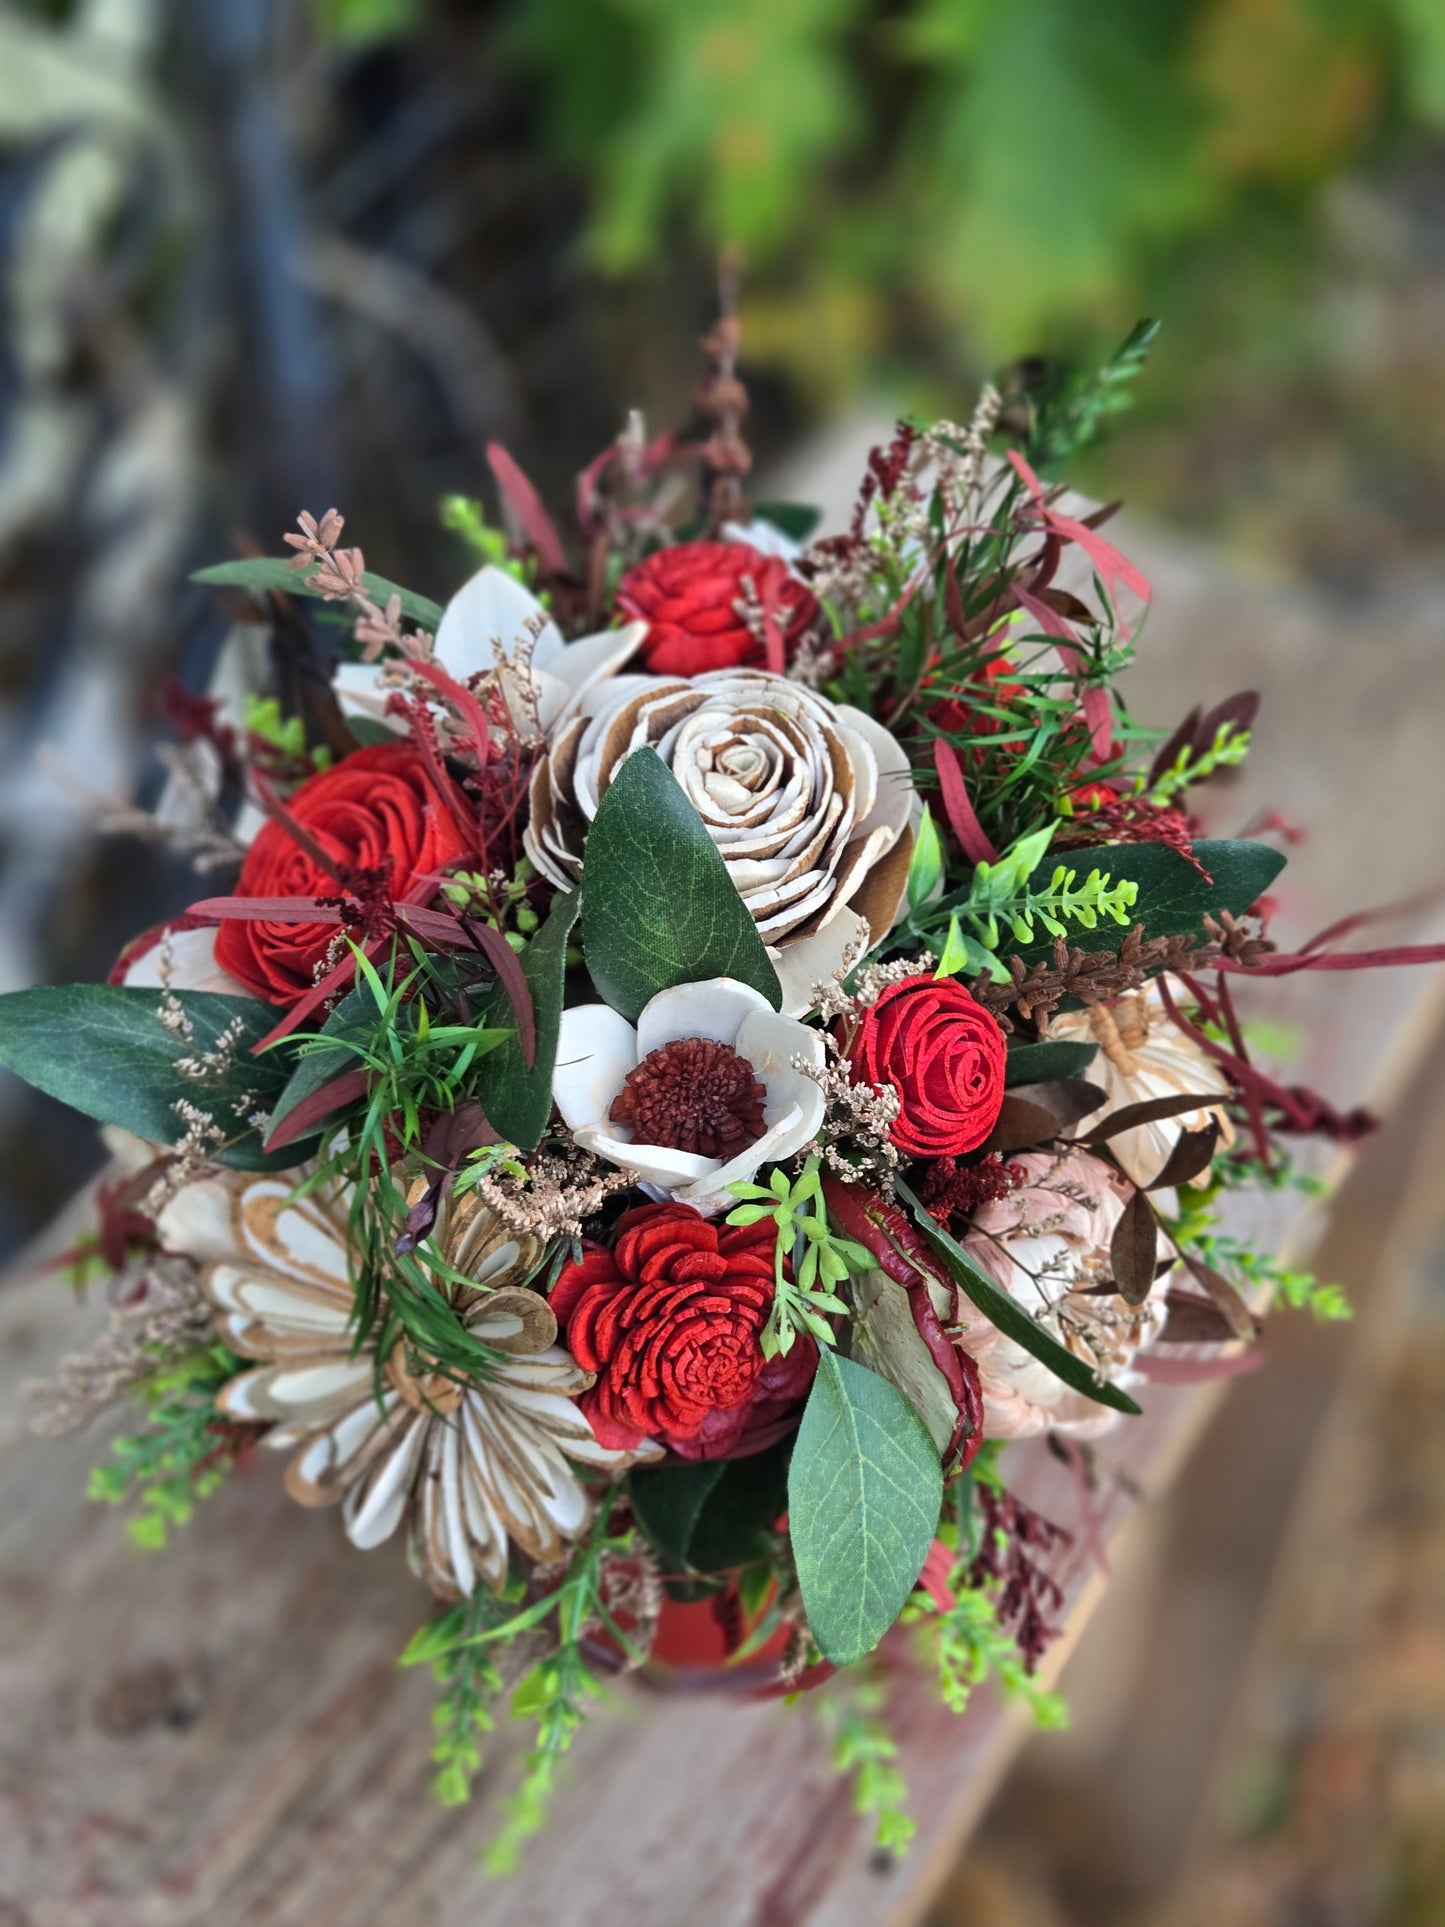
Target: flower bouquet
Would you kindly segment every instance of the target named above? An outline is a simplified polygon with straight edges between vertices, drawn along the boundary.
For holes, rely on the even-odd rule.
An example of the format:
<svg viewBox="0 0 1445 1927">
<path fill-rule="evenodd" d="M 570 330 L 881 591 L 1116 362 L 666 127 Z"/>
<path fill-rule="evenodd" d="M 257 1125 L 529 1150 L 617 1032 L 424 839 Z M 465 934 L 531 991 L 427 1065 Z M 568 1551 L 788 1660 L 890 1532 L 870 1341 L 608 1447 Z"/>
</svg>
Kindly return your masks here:
<svg viewBox="0 0 1445 1927">
<path fill-rule="evenodd" d="M 1114 406 L 1148 339 L 1140 329 L 1100 375 L 989 386 L 967 425 L 906 423 L 870 459 L 850 528 L 819 539 L 797 505 L 747 506 L 734 324 L 717 328 L 692 429 L 649 440 L 635 421 L 581 475 L 569 542 L 506 451 L 492 450 L 506 532 L 463 499 L 445 513 L 480 564 L 444 607 L 368 572 L 336 512 L 302 516 L 287 559 L 228 562 L 200 573 L 293 650 L 290 712 L 263 690 L 175 700 L 170 781 L 156 813 L 127 812 L 120 827 L 166 838 L 233 882 L 128 945 L 107 984 L 33 989 L 0 1000 L 0 1062 L 107 1126 L 115 1159 L 97 1189 L 98 1228 L 68 1259 L 110 1276 L 111 1327 L 39 1393 L 51 1428 L 133 1399 L 141 1417 L 94 1475 L 96 1496 L 135 1504 L 134 1537 L 155 1546 L 252 1451 L 278 1455 L 297 1503 L 331 1508 L 359 1552 L 400 1544 L 436 1608 L 402 1658 L 436 1670 L 438 1792 L 462 1800 L 499 1700 L 537 1728 L 502 1853 L 538 1822 L 557 1759 L 612 1674 L 722 1667 L 746 1691 L 793 1694 L 846 1670 L 856 1697 L 839 1750 L 889 1847 L 908 1834 L 868 1658 L 900 1620 L 955 1708 L 990 1669 L 1050 1718 L 1058 1704 L 1031 1680 L 1062 1600 L 1048 1563 L 1064 1533 L 1009 1493 L 1002 1443 L 1038 1435 L 1084 1441 L 1138 1412 L 1141 1386 L 1213 1372 L 1248 1348 L 1272 1299 L 1338 1312 L 1334 1294 L 1220 1231 L 1219 1200 L 1236 1187 L 1288 1183 L 1299 1138 L 1353 1139 L 1371 1120 L 1277 1079 L 1251 1057 L 1235 996 L 1251 977 L 1435 956 L 1431 950 L 1341 954 L 1338 929 L 1287 955 L 1266 934 L 1282 852 L 1265 838 L 1205 838 L 1194 799 L 1247 753 L 1255 698 L 1242 694 L 1160 736 L 1133 720 L 1116 692 L 1149 586 L 1056 477 Z"/>
</svg>

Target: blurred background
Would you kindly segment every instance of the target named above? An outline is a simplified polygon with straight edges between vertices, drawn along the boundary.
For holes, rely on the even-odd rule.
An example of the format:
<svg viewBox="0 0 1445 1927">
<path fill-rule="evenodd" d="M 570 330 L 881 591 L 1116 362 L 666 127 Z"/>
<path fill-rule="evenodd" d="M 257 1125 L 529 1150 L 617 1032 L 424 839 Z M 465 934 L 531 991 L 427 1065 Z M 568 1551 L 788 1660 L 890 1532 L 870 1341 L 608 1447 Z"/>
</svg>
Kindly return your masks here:
<svg viewBox="0 0 1445 1927">
<path fill-rule="evenodd" d="M 274 553 L 299 508 L 341 507 L 372 568 L 442 599 L 471 565 L 438 513 L 448 491 L 490 498 L 484 446 L 501 439 L 555 505 L 634 406 L 659 428 L 687 416 L 723 245 L 742 253 L 745 362 L 759 472 L 839 509 L 870 443 L 902 409 L 966 418 L 980 378 L 1023 354 L 1101 359 L 1143 314 L 1165 321 L 1131 421 L 1076 480 L 1100 496 L 1123 495 L 1160 595 L 1140 703 L 1157 720 L 1251 680 L 1287 699 L 1266 749 L 1276 799 L 1328 819 L 1298 871 L 1305 909 L 1374 900 L 1412 882 L 1438 845 L 1445 693 L 1445 6 L 1438 0 L 133 0 L 0 0 L 0 986 L 104 974 L 124 939 L 195 892 L 165 856 L 95 837 L 95 802 L 156 793 L 170 679 L 204 690 L 228 617 L 186 574 L 243 546 Z M 1354 1450 L 1348 1531 L 1334 1512 L 1321 1544 L 1377 1544 L 1401 1595 L 1359 1597 L 1319 1563 L 1254 1699 L 1271 1713 L 1227 1755 L 1225 1820 L 1202 1832 L 1183 1767 L 1170 1806 L 1102 1814 L 1090 1786 L 1158 1787 L 1179 1723 L 1121 1758 L 1100 1740 L 1015 1777 L 938 1916 L 990 1925 L 1158 1919 L 1166 1897 L 1188 1922 L 1435 1922 L 1445 1918 L 1445 1494 L 1441 1491 L 1444 1234 L 1437 1225 L 1396 1269 L 1381 1343 L 1300 1354 L 1289 1430 L 1301 1461 L 1348 1385 L 1360 1441 L 1420 1416 L 1379 1464 Z M 23 1246 L 87 1174 L 98 1154 L 90 1129 L 7 1081 L 0 1089 L 0 1249 Z M 1369 1657 L 1404 1623 L 1410 1666 L 1381 1685 Z M 1250 1466 L 1189 1502 L 1217 1530 Z M 1258 1600 L 1266 1549 L 1235 1547 L 1241 1593 Z M 1156 1557 L 1190 1570 L 1185 1539 Z"/>
</svg>

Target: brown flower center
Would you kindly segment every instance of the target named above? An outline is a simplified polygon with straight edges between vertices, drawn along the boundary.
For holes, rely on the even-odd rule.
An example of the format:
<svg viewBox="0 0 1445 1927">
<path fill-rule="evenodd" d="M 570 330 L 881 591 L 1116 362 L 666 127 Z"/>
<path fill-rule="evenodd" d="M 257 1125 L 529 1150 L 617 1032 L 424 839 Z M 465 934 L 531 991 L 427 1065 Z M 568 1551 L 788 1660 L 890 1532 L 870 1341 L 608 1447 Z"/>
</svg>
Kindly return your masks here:
<svg viewBox="0 0 1445 1927">
<path fill-rule="evenodd" d="M 610 1121 L 630 1128 L 635 1141 L 710 1157 L 730 1157 L 763 1135 L 766 1088 L 756 1077 L 752 1065 L 730 1046 L 705 1038 L 674 1040 L 648 1055 L 628 1076 L 609 1112 Z"/>
</svg>

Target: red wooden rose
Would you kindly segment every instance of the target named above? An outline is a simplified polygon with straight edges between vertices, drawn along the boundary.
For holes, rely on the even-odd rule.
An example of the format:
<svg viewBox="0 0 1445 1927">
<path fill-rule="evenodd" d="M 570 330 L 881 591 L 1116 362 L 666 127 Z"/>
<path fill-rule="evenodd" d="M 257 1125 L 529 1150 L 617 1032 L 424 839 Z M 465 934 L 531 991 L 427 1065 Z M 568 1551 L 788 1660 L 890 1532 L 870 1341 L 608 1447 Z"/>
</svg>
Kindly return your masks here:
<svg viewBox="0 0 1445 1927">
<path fill-rule="evenodd" d="M 866 1014 L 850 1053 L 855 1081 L 894 1088 L 902 1104 L 891 1134 L 899 1148 L 914 1157 L 956 1156 L 975 1149 L 988 1138 L 998 1118 L 1004 1095 L 1006 1045 L 998 1023 L 954 979 L 936 979 L 925 973 L 889 986 Z"/>
<path fill-rule="evenodd" d="M 364 748 L 301 784 L 288 801 L 288 812 L 340 871 L 386 871 L 389 894 L 400 899 L 414 882 L 468 852 L 466 839 L 429 784 L 421 755 L 407 742 Z M 291 1005 L 314 985 L 316 967 L 337 935 L 336 924 L 227 919 L 216 941 L 216 962 L 258 996 L 278 1005 Z M 246 853 L 235 892 L 242 897 L 336 897 L 342 893 L 338 883 L 279 821 L 265 824 Z"/>
<path fill-rule="evenodd" d="M 761 1450 L 786 1428 L 781 1422 L 807 1390 L 818 1362 L 814 1342 L 800 1336 L 786 1358 L 765 1360 L 760 1343 L 774 1297 L 772 1221 L 736 1227 L 708 1222 L 688 1205 L 640 1206 L 619 1219 L 615 1248 L 589 1247 L 581 1260 L 564 1266 L 550 1300 L 567 1347 L 580 1365 L 599 1376 L 581 1402 L 600 1444 L 624 1450 L 653 1438 L 687 1459 L 714 1459 Z"/>
<path fill-rule="evenodd" d="M 646 620 L 650 628 L 638 654 L 651 673 L 687 676 L 740 665 L 782 667 L 781 660 L 769 666 L 762 636 L 739 612 L 749 599 L 768 614 L 783 652 L 819 614 L 817 600 L 778 557 L 769 557 L 745 543 L 697 541 L 668 546 L 635 565 L 623 575 L 616 594 L 619 606 L 630 618 Z"/>
</svg>

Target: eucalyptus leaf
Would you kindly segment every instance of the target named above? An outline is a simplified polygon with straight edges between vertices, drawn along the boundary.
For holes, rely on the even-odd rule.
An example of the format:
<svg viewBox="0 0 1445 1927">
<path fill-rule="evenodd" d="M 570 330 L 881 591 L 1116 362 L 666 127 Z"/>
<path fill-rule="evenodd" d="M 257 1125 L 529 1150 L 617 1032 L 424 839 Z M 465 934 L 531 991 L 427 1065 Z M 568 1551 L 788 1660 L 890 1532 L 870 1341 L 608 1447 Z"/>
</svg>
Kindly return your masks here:
<svg viewBox="0 0 1445 1927">
<path fill-rule="evenodd" d="M 543 1134 L 551 1109 L 552 1080 L 556 1062 L 568 940 L 581 906 L 577 891 L 555 896 L 545 923 L 521 953 L 520 962 L 532 999 L 536 1038 L 535 1058 L 530 1069 L 525 1066 L 520 1037 L 515 1027 L 510 1000 L 500 983 L 490 993 L 477 1022 L 511 1027 L 508 1037 L 477 1064 L 474 1089 L 491 1125 L 502 1136 L 524 1150 L 533 1150 Z"/>
<path fill-rule="evenodd" d="M 252 1055 L 252 1048 L 276 1026 L 277 1010 L 260 1000 L 198 991 L 172 992 L 190 1028 L 190 1035 L 176 1035 L 160 1022 L 161 993 L 155 989 L 86 984 L 29 989 L 0 996 L 0 1062 L 40 1090 L 91 1117 L 165 1146 L 177 1142 L 187 1129 L 175 1106 L 186 1101 L 212 1116 L 227 1138 L 206 1154 L 215 1161 L 242 1170 L 284 1170 L 303 1160 L 310 1146 L 303 1143 L 268 1157 L 247 1117 L 268 1111 L 288 1079 L 288 1059 L 276 1054 Z M 222 1072 L 202 1078 L 186 1078 L 176 1067 L 178 1060 L 205 1058 L 233 1024 L 239 1026 Z"/>
<path fill-rule="evenodd" d="M 206 586 L 240 588 L 262 593 L 271 591 L 318 598 L 320 591 L 313 587 L 308 573 L 295 568 L 285 558 L 247 558 L 212 565 L 192 573 L 190 580 Z M 383 607 L 393 594 L 400 598 L 402 615 L 434 632 L 444 614 L 443 605 L 369 571 L 363 574 L 362 585 L 367 595 Z"/>
<path fill-rule="evenodd" d="M 626 757 L 602 799 L 587 838 L 581 887 L 582 943 L 589 971 L 601 998 L 633 1022 L 653 995 L 679 984 L 728 975 L 763 993 L 775 1010 L 781 1003 L 781 986 L 756 927 L 698 813 L 654 750 L 644 746 Z"/>
<path fill-rule="evenodd" d="M 1096 1374 L 1027 1312 L 1021 1304 L 978 1269 L 959 1244 L 932 1218 L 902 1179 L 895 1179 L 895 1189 L 909 1207 L 917 1228 L 934 1248 L 965 1295 L 1003 1333 L 1048 1367 L 1060 1380 L 1097 1403 L 1136 1416 L 1141 1409 L 1129 1395 Z"/>
<path fill-rule="evenodd" d="M 899 1389 L 877 1373 L 824 1348 L 797 1438 L 787 1487 L 790 1532 L 803 1601 L 812 1633 L 825 1656 L 837 1666 L 850 1665 L 875 1647 L 898 1616 L 913 1589 L 936 1532 L 942 1501 L 942 1474 L 939 1454 L 919 1413 Z"/>
</svg>

